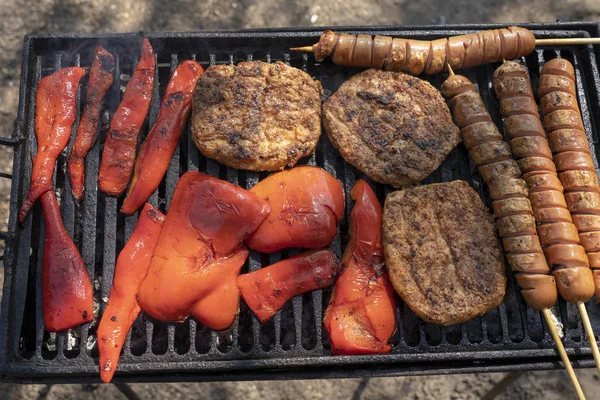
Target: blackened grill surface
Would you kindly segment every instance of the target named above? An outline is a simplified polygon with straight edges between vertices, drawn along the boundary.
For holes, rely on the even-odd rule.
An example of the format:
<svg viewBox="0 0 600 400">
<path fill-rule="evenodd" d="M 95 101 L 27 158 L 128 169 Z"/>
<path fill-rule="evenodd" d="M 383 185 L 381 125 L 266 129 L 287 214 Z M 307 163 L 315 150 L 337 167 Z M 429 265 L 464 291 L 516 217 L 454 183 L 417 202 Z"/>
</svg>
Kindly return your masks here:
<svg viewBox="0 0 600 400">
<path fill-rule="evenodd" d="M 331 357 L 328 335 L 322 328 L 322 317 L 331 293 L 329 289 L 294 298 L 269 322 L 261 325 L 242 301 L 238 319 L 228 332 L 213 332 L 191 319 L 182 324 L 162 324 L 141 314 L 127 338 L 115 381 L 249 380 L 412 375 L 562 368 L 540 314 L 526 307 L 510 271 L 506 298 L 497 309 L 464 324 L 445 328 L 420 321 L 404 303 L 397 301 L 397 330 L 392 339 L 394 348 L 390 355 Z M 0 140 L 0 145 L 15 146 L 8 234 L 0 233 L 0 238 L 6 237 L 5 279 L 0 330 L 0 379 L 21 382 L 99 382 L 95 322 L 54 335 L 44 331 L 41 304 L 41 258 L 43 250 L 44 226 L 41 209 L 37 204 L 23 226 L 16 224 L 16 213 L 30 184 L 31 156 L 36 150 L 34 130 L 35 92 L 39 79 L 69 65 L 91 66 L 94 46 L 100 44 L 113 53 L 117 63 L 115 82 L 109 93 L 104 123 L 114 114 L 139 55 L 140 34 L 26 36 L 24 45 L 19 110 L 13 137 Z M 282 61 L 302 69 L 321 82 L 327 97 L 343 82 L 360 70 L 336 66 L 328 60 L 316 64 L 312 55 L 289 52 L 289 48 L 317 42 L 322 28 L 314 29 L 192 33 L 147 33 L 157 54 L 157 79 L 148 122 L 150 127 L 156 120 L 160 99 L 172 70 L 184 59 L 195 59 L 205 67 L 217 63 L 234 63 L 244 60 Z M 117 213 L 123 201 L 97 191 L 98 165 L 106 131 L 102 132 L 86 159 L 85 200 L 79 208 L 74 203 L 66 173 L 66 158 L 71 146 L 58 158 L 55 180 L 65 226 L 79 248 L 93 282 L 99 315 L 103 313 L 110 290 L 116 257 L 131 233 L 138 217 Z M 581 110 L 596 164 L 598 137 L 596 130 L 600 123 L 600 80 L 596 58 L 600 47 L 571 46 L 539 49 L 521 60 L 527 65 L 535 89 L 543 62 L 560 55 L 574 62 Z M 149 200 L 166 212 L 178 179 L 186 170 L 200 170 L 250 189 L 267 174 L 234 170 L 201 156 L 191 141 L 189 127 L 184 132 L 163 182 Z M 575 307 L 560 300 L 554 310 L 565 327 L 565 346 L 575 367 L 592 367 L 593 359 Z M 336 27 L 338 31 L 360 32 L 418 39 L 433 39 L 501 26 L 466 25 L 462 26 L 392 27 Z M 468 181 L 490 206 L 489 196 L 462 143 L 424 183 L 462 179 Z M 315 154 L 301 163 L 321 166 L 342 182 L 347 193 L 362 174 L 345 162 L 323 134 Z M 538 38 L 599 36 L 599 24 L 591 23 L 526 24 Z M 460 71 L 476 84 L 498 127 L 502 125 L 492 86 L 494 64 Z M 252 271 L 299 253 L 296 248 L 269 255 L 252 252 L 242 272 Z M 351 202 L 347 195 L 346 213 L 332 247 L 339 257 L 346 245 Z M 600 334 L 600 309 L 590 301 L 587 305 L 594 331 Z M 381 202 L 392 187 L 374 185 Z M 438 89 L 445 76 L 439 75 L 426 78 Z M 79 110 L 85 88 L 85 83 L 80 89 Z M 141 139 L 149 132 L 145 125 Z"/>
</svg>

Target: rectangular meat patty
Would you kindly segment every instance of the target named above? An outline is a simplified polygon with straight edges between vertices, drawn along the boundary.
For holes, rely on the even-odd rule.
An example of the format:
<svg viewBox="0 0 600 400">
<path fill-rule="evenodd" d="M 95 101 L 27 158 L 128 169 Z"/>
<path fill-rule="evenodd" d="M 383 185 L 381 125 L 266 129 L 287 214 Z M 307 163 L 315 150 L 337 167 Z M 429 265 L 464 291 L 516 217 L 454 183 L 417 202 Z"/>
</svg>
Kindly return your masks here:
<svg viewBox="0 0 600 400">
<path fill-rule="evenodd" d="M 383 218 L 383 238 L 386 263 L 392 283 L 396 291 L 415 313 L 424 320 L 442 325 L 450 325 L 464 322 L 481 315 L 500 304 L 505 294 L 506 280 L 503 255 L 495 230 L 495 225 L 491 214 L 478 195 L 465 181 L 433 184 L 390 193 L 385 202 Z"/>
</svg>

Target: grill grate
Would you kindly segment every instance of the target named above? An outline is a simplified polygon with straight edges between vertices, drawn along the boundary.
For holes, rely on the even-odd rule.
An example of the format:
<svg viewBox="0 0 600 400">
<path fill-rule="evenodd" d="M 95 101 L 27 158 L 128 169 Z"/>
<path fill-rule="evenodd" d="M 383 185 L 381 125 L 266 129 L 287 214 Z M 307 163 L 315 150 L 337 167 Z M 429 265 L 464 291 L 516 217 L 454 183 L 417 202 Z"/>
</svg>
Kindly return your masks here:
<svg viewBox="0 0 600 400">
<path fill-rule="evenodd" d="M 540 314 L 526 307 L 510 271 L 504 303 L 483 316 L 463 324 L 446 328 L 421 321 L 403 302 L 397 301 L 397 330 L 392 339 L 394 348 L 391 354 L 375 356 L 331 357 L 328 333 L 322 329 L 322 317 L 332 291 L 328 289 L 293 298 L 270 322 L 261 325 L 242 301 L 237 321 L 228 332 L 213 332 L 191 318 L 182 324 L 164 324 L 140 315 L 126 341 L 115 380 L 148 381 L 280 379 L 403 375 L 561 368 Z M 24 47 L 19 110 L 13 138 L 0 139 L 0 145 L 15 146 L 15 151 L 9 232 L 0 234 L 0 238 L 6 238 L 5 280 L 0 337 L 0 378 L 20 382 L 97 382 L 98 358 L 95 322 L 53 335 L 44 331 L 41 304 L 41 260 L 45 228 L 39 203 L 22 227 L 16 224 L 16 213 L 29 186 L 32 155 L 35 151 L 34 119 L 35 91 L 40 78 L 70 64 L 90 68 L 95 44 L 101 44 L 116 56 L 117 72 L 103 120 L 106 124 L 114 113 L 137 62 L 139 34 L 82 35 L 28 35 Z M 360 70 L 338 67 L 327 61 L 320 64 L 307 54 L 291 54 L 288 49 L 316 41 L 321 29 L 299 30 L 147 34 L 156 52 L 158 69 L 148 124 L 142 129 L 142 139 L 156 120 L 161 97 L 171 72 L 183 59 L 195 59 L 205 67 L 217 63 L 236 63 L 244 60 L 283 61 L 302 69 L 322 82 L 326 97 L 335 91 L 341 83 Z M 93 282 L 99 316 L 103 312 L 111 288 L 116 256 L 131 234 L 138 216 L 117 213 L 123 201 L 97 191 L 98 166 L 105 131 L 86 157 L 85 197 L 82 206 L 75 206 L 66 174 L 66 160 L 71 144 L 58 160 L 55 176 L 65 226 L 79 248 Z M 540 69 L 544 62 L 559 55 L 573 61 L 576 70 L 579 99 L 586 128 L 595 158 L 598 141 L 596 129 L 600 124 L 600 80 L 594 47 L 588 46 L 537 49 L 524 59 L 536 88 Z M 233 170 L 201 156 L 192 141 L 187 126 L 163 182 L 149 200 L 166 212 L 179 176 L 189 170 L 199 170 L 249 189 L 268 174 Z M 575 366 L 588 367 L 594 363 L 575 307 L 560 300 L 554 309 L 565 326 L 564 344 Z M 461 143 L 424 183 L 464 179 L 472 184 L 489 206 L 488 193 Z M 321 166 L 343 183 L 346 194 L 362 174 L 345 162 L 323 134 L 315 154 L 301 163 Z M 460 26 L 336 28 L 342 31 L 364 32 L 423 39 L 430 39 L 492 28 L 488 26 Z M 564 37 L 599 36 L 599 25 L 591 23 L 530 24 L 537 37 Z M 491 82 L 494 65 L 459 71 L 475 82 L 496 124 L 502 126 Z M 242 273 L 260 268 L 299 253 L 295 248 L 266 256 L 252 251 Z M 351 203 L 347 195 L 346 211 L 331 247 L 339 257 L 346 245 Z M 600 309 L 591 303 L 587 307 L 594 330 L 600 333 Z M 392 188 L 375 184 L 376 193 L 382 201 Z M 439 89 L 443 76 L 427 78 Z M 77 99 L 81 111 L 81 94 L 86 92 L 83 84 Z"/>
</svg>

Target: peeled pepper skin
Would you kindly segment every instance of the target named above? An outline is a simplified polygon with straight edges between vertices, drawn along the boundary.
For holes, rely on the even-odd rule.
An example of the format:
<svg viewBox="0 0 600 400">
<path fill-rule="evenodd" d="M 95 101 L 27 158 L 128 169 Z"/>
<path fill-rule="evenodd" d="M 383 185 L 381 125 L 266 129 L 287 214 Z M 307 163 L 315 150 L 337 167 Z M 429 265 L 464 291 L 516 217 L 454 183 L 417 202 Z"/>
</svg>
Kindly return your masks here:
<svg viewBox="0 0 600 400">
<path fill-rule="evenodd" d="M 54 167 L 58 157 L 69 141 L 73 124 L 76 118 L 76 101 L 79 84 L 86 71 L 82 68 L 76 67 L 66 67 L 55 73 L 40 80 L 36 94 L 36 114 L 35 131 L 37 142 L 37 152 L 34 158 L 29 192 L 19 212 L 18 218 L 19 222 L 23 222 L 29 210 L 34 203 L 44 192 L 51 191 Z"/>
<path fill-rule="evenodd" d="M 237 280 L 237 284 L 245 301 L 261 322 L 265 322 L 275 315 L 288 300 L 297 295 L 307 293 L 311 291 L 328 287 L 332 284 L 339 269 L 339 264 L 331 249 L 321 249 L 308 251 L 253 272 L 239 276 Z"/>
<path fill-rule="evenodd" d="M 141 311 L 137 296 L 142 280 L 145 277 L 166 216 L 150 204 L 146 203 L 140 215 L 135 228 L 130 238 L 118 256 L 112 286 L 108 303 L 101 320 L 97 331 L 99 355 L 100 377 L 104 383 L 110 382 L 116 370 L 121 350 L 131 327 Z"/>
<path fill-rule="evenodd" d="M 340 182 L 321 168 L 310 166 L 301 166 L 273 174 L 257 184 L 249 190 L 261 198 L 268 200 L 272 208 L 271 213 L 263 225 L 246 240 L 246 244 L 252 249 L 264 253 L 272 253 L 288 247 L 313 248 L 319 248 L 327 246 L 332 242 L 337 232 L 337 225 L 344 213 L 344 193 Z"/>
<path fill-rule="evenodd" d="M 42 265 L 42 304 L 45 329 L 50 332 L 63 331 L 93 320 L 93 296 L 91 282 L 84 263 L 78 250 L 64 227 L 62 220 L 58 203 L 54 193 L 51 189 L 43 193 L 41 199 L 46 227 Z"/>
<path fill-rule="evenodd" d="M 269 204 L 252 193 L 240 187 L 195 171 L 183 174 L 177 186 L 147 274 L 141 285 L 138 299 L 141 306 L 151 317 L 163 321 L 183 321 L 190 314 L 210 329 L 219 330 L 228 328 L 234 321 L 239 305 L 239 292 L 235 280 L 249 253 L 242 241 L 264 221 L 270 211 Z"/>
<path fill-rule="evenodd" d="M 324 325 L 330 336 L 332 353 L 336 355 L 379 354 L 391 351 L 391 346 L 387 343 L 395 331 L 395 306 L 394 291 L 385 270 L 381 231 L 382 209 L 373 191 L 365 181 L 359 179 L 351 191 L 351 198 L 356 202 L 351 214 L 350 241 L 342 259 L 343 271 L 337 280 L 324 319 Z"/>
</svg>

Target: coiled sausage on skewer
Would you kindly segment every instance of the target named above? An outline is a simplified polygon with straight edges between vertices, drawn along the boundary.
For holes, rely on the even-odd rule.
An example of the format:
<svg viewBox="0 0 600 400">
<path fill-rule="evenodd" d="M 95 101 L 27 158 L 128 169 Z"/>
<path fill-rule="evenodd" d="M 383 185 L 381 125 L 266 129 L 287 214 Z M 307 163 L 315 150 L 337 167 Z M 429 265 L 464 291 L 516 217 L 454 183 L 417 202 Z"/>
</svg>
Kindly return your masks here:
<svg viewBox="0 0 600 400">
<path fill-rule="evenodd" d="M 528 194 L 527 185 L 521 178 L 521 171 L 518 165 L 512 158 L 510 149 L 490 117 L 481 98 L 473 85 L 465 76 L 452 75 L 442 84 L 442 93 L 447 100 L 451 109 L 456 123 L 461 130 L 463 141 L 489 189 L 499 234 L 511 268 L 515 273 L 516 280 L 522 289 L 522 293 L 528 305 L 538 311 L 551 307 L 555 303 L 557 296 L 555 278 L 549 274 L 549 269 L 536 230 L 536 224 Z"/>
<path fill-rule="evenodd" d="M 574 70 L 572 64 L 567 60 L 558 58 L 547 62 L 541 70 L 539 92 L 544 124 L 558 172 L 558 176 L 564 188 L 567 207 L 578 231 L 581 244 L 587 253 L 594 280 L 596 301 L 600 300 L 600 192 L 598 180 L 577 102 Z"/>
<path fill-rule="evenodd" d="M 515 62 L 508 61 L 496 69 L 494 76 L 494 87 L 499 100 L 500 109 L 512 154 L 521 168 L 522 176 L 529 188 L 529 197 L 537 224 L 537 231 L 548 263 L 552 269 L 557 282 L 558 291 L 565 300 L 572 303 L 589 300 L 594 292 L 594 285 L 586 254 L 571 218 L 563 193 L 563 187 L 557 175 L 551 152 L 539 116 L 528 75 L 525 67 Z"/>
<path fill-rule="evenodd" d="M 356 35 L 326 31 L 322 34 L 318 43 L 312 46 L 316 60 L 321 61 L 330 55 L 335 64 L 345 66 L 373 68 L 406 72 L 415 75 L 440 73 L 448 64 L 454 69 L 466 68 L 527 55 L 535 49 L 535 38 L 532 32 L 527 29 L 518 27 L 508 27 L 429 41 L 415 40 L 363 34 Z M 296 50 L 305 50 L 303 47 Z"/>
</svg>

